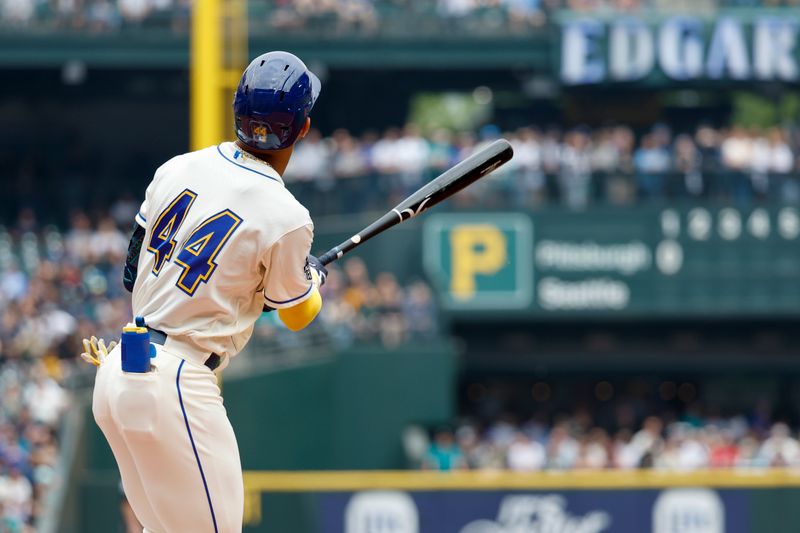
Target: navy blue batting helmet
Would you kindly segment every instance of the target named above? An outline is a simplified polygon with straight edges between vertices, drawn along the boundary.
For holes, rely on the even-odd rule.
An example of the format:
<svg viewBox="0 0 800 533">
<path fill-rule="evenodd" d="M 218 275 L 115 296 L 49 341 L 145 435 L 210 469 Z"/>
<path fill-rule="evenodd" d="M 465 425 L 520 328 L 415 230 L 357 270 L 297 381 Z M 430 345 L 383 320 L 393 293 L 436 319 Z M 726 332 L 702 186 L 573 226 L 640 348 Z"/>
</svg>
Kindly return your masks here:
<svg viewBox="0 0 800 533">
<path fill-rule="evenodd" d="M 244 72 L 236 92 L 233 105 L 236 131 L 237 137 L 248 146 L 261 150 L 276 150 L 289 147 L 295 142 L 320 92 L 321 84 L 319 80 L 300 59 L 288 52 L 274 51 L 262 55 L 253 60 Z"/>
</svg>

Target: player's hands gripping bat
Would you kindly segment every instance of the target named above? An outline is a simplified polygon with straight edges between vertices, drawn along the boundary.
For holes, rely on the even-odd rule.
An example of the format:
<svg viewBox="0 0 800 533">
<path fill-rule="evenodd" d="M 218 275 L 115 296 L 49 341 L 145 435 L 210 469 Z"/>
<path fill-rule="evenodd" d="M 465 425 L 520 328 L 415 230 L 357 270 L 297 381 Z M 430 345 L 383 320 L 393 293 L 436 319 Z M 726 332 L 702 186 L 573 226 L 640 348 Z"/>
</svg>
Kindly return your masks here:
<svg viewBox="0 0 800 533">
<path fill-rule="evenodd" d="M 509 161 L 513 155 L 513 150 L 508 140 L 500 139 L 465 159 L 426 184 L 384 215 L 352 237 L 319 257 L 319 261 L 324 265 L 340 258 L 345 254 L 369 239 L 396 225 L 417 215 L 456 193 Z"/>
</svg>

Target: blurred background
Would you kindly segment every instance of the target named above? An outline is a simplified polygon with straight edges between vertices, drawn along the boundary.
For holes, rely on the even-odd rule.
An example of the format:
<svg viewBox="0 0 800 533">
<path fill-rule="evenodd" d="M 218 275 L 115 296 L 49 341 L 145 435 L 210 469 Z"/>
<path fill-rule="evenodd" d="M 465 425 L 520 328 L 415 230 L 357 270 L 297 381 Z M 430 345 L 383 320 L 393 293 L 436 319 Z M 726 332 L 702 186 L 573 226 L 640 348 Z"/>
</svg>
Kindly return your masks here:
<svg viewBox="0 0 800 533">
<path fill-rule="evenodd" d="M 394 228 L 336 264 L 324 289 L 324 312 L 308 330 L 293 335 L 267 314 L 259 320 L 253 340 L 225 373 L 223 392 L 245 467 L 245 531 L 280 533 L 643 533 L 796 532 L 800 518 L 800 199 L 800 7 L 796 0 L 181 0 L 0 0 L 0 532 L 136 532 L 126 509 L 113 457 L 90 415 L 93 370 L 77 359 L 83 336 L 117 337 L 131 310 L 120 276 L 135 213 L 156 167 L 174 155 L 232 138 L 230 108 L 234 86 L 250 57 L 279 48 L 299 55 L 324 82 L 309 136 L 298 145 L 284 181 L 316 220 L 316 253 L 339 243 L 482 144 L 504 136 L 515 146 L 511 163 L 424 216 Z"/>
</svg>

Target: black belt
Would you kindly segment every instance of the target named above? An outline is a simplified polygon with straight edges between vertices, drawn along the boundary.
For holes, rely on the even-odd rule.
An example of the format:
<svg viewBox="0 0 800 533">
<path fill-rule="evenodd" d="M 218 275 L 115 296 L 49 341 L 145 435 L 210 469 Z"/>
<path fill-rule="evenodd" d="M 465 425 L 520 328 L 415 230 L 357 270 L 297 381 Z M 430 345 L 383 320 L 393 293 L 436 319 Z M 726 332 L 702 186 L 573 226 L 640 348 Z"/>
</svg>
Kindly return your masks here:
<svg viewBox="0 0 800 533">
<path fill-rule="evenodd" d="M 167 334 L 159 330 L 157 330 L 147 326 L 150 336 L 150 342 L 163 346 L 167 339 Z M 221 356 L 213 352 L 204 363 L 209 369 L 213 371 L 220 366 L 221 360 Z"/>
</svg>

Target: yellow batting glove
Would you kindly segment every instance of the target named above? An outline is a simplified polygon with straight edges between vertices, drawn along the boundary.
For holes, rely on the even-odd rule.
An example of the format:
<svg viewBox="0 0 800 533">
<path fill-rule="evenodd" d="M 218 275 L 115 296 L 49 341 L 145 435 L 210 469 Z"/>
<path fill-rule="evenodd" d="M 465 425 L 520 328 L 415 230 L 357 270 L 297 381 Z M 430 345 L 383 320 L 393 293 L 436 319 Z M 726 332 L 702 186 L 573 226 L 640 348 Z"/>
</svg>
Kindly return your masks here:
<svg viewBox="0 0 800 533">
<path fill-rule="evenodd" d="M 81 354 L 81 358 L 85 361 L 95 366 L 99 366 L 103 363 L 109 352 L 113 350 L 117 343 L 116 341 L 112 341 L 108 346 L 105 345 L 105 341 L 92 336 L 91 339 L 83 339 L 84 352 Z"/>
</svg>

